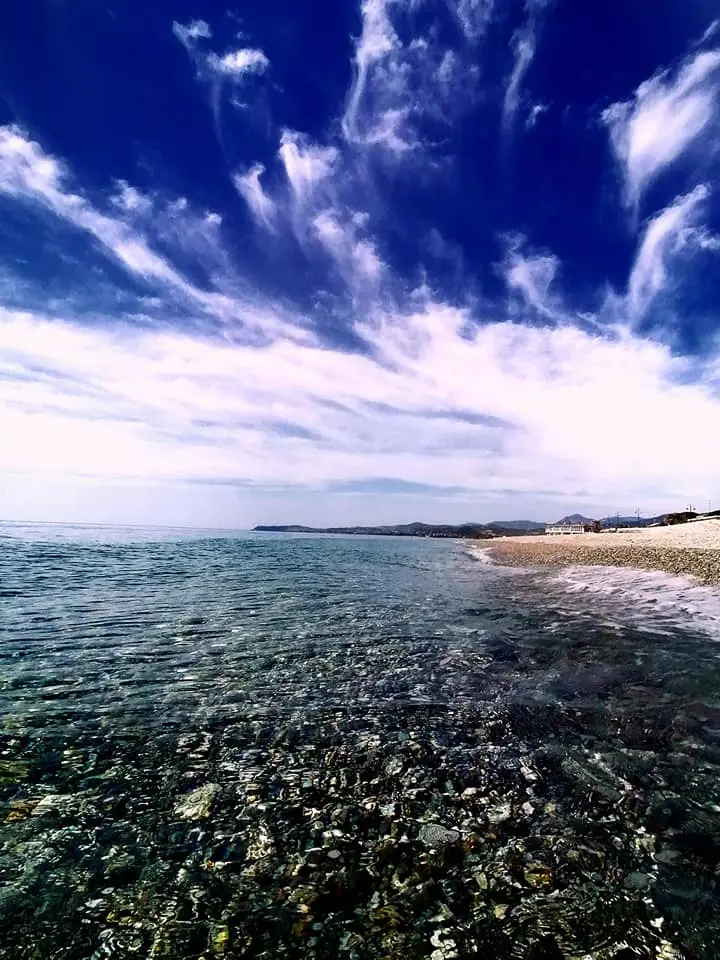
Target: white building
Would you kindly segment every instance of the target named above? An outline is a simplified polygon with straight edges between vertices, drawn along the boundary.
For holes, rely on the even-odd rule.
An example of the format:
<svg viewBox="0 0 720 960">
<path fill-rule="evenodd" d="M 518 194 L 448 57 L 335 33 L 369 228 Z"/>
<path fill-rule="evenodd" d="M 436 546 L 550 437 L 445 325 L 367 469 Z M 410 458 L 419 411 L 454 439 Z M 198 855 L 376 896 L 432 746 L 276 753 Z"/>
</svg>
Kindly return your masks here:
<svg viewBox="0 0 720 960">
<path fill-rule="evenodd" d="M 546 526 L 545 531 L 546 534 L 581 534 L 585 532 L 584 525 L 580 523 L 566 523 L 564 524 L 556 524 Z"/>
</svg>

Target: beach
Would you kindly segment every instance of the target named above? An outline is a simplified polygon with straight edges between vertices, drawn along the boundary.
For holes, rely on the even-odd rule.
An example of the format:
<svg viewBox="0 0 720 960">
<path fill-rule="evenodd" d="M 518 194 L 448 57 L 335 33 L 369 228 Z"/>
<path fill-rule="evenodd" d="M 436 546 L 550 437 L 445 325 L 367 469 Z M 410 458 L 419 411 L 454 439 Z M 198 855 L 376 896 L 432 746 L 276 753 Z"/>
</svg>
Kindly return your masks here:
<svg viewBox="0 0 720 960">
<path fill-rule="evenodd" d="M 519 566 L 546 565 L 593 565 L 620 566 L 659 571 L 676 575 L 690 575 L 703 584 L 720 584 L 720 519 L 710 519 L 669 526 L 642 528 L 624 528 L 613 532 L 530 536 L 499 538 L 486 549 L 493 559 L 504 564 Z"/>
</svg>

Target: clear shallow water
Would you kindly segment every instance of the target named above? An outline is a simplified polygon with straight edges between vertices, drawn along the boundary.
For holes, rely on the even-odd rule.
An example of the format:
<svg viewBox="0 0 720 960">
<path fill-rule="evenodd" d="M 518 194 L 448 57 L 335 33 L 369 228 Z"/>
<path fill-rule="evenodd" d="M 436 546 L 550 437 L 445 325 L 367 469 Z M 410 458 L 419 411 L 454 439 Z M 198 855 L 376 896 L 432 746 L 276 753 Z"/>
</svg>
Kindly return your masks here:
<svg viewBox="0 0 720 960">
<path fill-rule="evenodd" d="M 166 531 L 2 525 L 0 534 L 0 957 L 455 957 L 720 957 L 717 887 L 720 858 L 720 685 L 718 592 L 628 571 L 525 571 L 478 563 L 463 544 L 408 539 L 314 538 Z"/>
</svg>

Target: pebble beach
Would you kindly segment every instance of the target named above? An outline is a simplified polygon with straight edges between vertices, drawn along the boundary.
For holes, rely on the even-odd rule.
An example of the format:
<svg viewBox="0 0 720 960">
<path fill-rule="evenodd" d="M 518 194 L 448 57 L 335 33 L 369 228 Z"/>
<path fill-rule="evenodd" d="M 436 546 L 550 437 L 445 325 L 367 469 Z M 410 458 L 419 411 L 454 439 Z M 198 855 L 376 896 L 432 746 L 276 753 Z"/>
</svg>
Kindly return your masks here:
<svg viewBox="0 0 720 960">
<path fill-rule="evenodd" d="M 490 556 L 501 563 L 515 566 L 552 565 L 561 566 L 586 565 L 620 566 L 659 571 L 675 575 L 690 575 L 703 584 L 720 585 L 720 518 L 662 527 L 621 529 L 597 534 L 549 535 L 500 538 L 488 548 Z"/>
</svg>

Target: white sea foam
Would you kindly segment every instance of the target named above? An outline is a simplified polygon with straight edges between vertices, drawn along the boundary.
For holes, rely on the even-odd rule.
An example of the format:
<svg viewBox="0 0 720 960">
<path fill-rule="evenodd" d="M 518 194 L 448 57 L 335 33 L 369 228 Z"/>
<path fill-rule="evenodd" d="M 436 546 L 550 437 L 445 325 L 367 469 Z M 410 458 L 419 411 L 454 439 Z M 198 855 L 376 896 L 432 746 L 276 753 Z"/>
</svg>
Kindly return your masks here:
<svg viewBox="0 0 720 960">
<path fill-rule="evenodd" d="M 598 615 L 621 618 L 623 622 L 655 632 L 665 627 L 693 627 L 720 639 L 720 587 L 699 585 L 689 577 L 623 567 L 572 566 L 549 574 L 548 585 L 553 593 L 553 587 L 598 606 Z"/>
<path fill-rule="evenodd" d="M 470 546 L 467 550 L 469 556 L 478 562 L 484 564 L 497 566 L 497 561 L 494 560 L 487 549 L 475 546 Z"/>
</svg>

